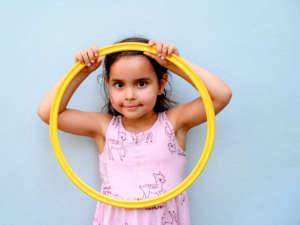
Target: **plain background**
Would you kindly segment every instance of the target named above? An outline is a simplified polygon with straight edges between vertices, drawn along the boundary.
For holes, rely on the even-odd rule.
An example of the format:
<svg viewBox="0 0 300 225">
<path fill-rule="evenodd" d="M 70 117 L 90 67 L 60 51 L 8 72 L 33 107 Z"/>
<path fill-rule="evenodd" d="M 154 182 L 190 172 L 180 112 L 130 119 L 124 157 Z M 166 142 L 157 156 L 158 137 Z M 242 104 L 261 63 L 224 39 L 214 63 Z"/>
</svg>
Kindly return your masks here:
<svg viewBox="0 0 300 225">
<path fill-rule="evenodd" d="M 1 34 L 0 39 L 1 68 L 0 95 L 0 147 L 1 151 L 0 174 L 0 224 L 92 224 L 96 201 L 79 190 L 67 177 L 56 160 L 50 140 L 49 128 L 37 115 L 37 108 L 50 88 L 73 67 L 75 53 L 92 46 L 104 47 L 129 36 L 138 35 L 157 41 L 175 44 L 182 56 L 211 71 L 228 84 L 233 93 L 230 104 L 216 117 L 217 129 L 214 148 L 210 159 L 202 174 L 188 190 L 191 220 L 192 224 L 215 225 L 300 225 L 300 154 L 299 127 L 300 41 L 300 2 L 295 0 L 277 1 L 268 0 L 240 1 L 231 0 L 223 1 L 156 1 L 111 0 L 107 1 L 30 1 L 0 1 Z M 97 146 L 92 139 L 59 132 L 61 146 L 70 165 L 81 179 L 97 191 L 100 187 Z M 103 71 L 99 69 L 89 76 L 75 93 L 67 107 L 87 111 L 100 111 L 104 103 L 100 93 L 100 86 L 97 82 L 97 76 Z M 188 134 L 187 142 L 188 160 L 187 175 L 192 171 L 200 158 L 206 137 L 206 123 L 192 129 Z M 190 85 L 175 74 L 172 76 L 173 98 L 182 103 L 196 99 L 200 94 Z"/>
</svg>

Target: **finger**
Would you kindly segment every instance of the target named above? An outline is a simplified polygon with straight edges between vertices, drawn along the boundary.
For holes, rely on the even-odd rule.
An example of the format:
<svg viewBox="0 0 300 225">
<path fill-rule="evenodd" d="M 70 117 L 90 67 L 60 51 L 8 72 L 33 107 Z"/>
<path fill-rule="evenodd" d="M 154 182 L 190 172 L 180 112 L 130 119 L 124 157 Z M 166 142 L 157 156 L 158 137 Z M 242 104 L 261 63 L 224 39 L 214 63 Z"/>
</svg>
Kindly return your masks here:
<svg viewBox="0 0 300 225">
<path fill-rule="evenodd" d="M 171 57 L 172 53 L 175 52 L 176 47 L 174 45 L 170 45 L 168 49 L 167 55 L 169 56 L 167 57 Z"/>
<path fill-rule="evenodd" d="M 161 59 L 165 59 L 167 52 L 168 52 L 169 44 L 164 44 L 162 48 L 162 54 Z"/>
<path fill-rule="evenodd" d="M 144 52 L 144 54 L 157 61 L 157 62 L 161 61 L 160 57 L 154 54 L 148 52 Z"/>
<path fill-rule="evenodd" d="M 79 60 L 82 64 L 85 64 L 84 60 L 80 52 L 79 52 L 77 53 L 76 53 L 75 58 L 75 62 L 76 64 Z"/>
<path fill-rule="evenodd" d="M 155 46 L 155 41 L 154 40 L 150 40 L 148 43 L 149 46 Z"/>
<path fill-rule="evenodd" d="M 90 62 L 93 63 L 95 62 L 95 58 L 94 53 L 92 48 L 89 48 L 87 51 Z"/>
<path fill-rule="evenodd" d="M 96 61 L 97 66 L 99 63 L 99 67 L 102 62 L 104 57 L 102 56 L 101 56 L 97 58 Z"/>
<path fill-rule="evenodd" d="M 158 56 L 154 54 L 147 52 L 143 52 L 144 54 L 154 59 L 158 58 Z"/>
<path fill-rule="evenodd" d="M 159 42 L 156 43 L 156 47 L 157 55 L 160 56 L 161 56 L 162 52 L 162 49 L 163 43 L 159 41 Z"/>
<path fill-rule="evenodd" d="M 81 53 L 81 54 L 84 59 L 85 64 L 89 67 L 91 65 L 90 60 L 88 55 L 87 50 L 83 50 Z"/>
<path fill-rule="evenodd" d="M 178 56 L 179 56 L 179 52 L 177 48 L 175 46 L 174 54 Z"/>
<path fill-rule="evenodd" d="M 99 57 L 94 61 L 96 62 L 92 64 L 89 68 L 91 68 L 92 71 L 96 71 L 94 70 L 98 69 L 102 62 L 103 58 L 101 55 L 100 57 Z"/>
<path fill-rule="evenodd" d="M 95 56 L 97 57 L 99 54 L 99 49 L 95 44 L 92 48 Z"/>
</svg>

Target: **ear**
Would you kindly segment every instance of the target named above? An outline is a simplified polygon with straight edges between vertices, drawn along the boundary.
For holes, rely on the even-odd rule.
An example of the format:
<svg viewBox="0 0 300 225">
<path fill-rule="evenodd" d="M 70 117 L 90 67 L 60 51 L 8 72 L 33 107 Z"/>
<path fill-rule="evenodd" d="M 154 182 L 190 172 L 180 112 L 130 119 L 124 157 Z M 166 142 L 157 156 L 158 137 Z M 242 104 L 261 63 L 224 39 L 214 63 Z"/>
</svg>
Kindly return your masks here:
<svg viewBox="0 0 300 225">
<path fill-rule="evenodd" d="M 105 81 L 107 85 L 108 86 L 109 86 L 109 82 L 107 78 L 108 77 L 105 77 Z"/>
<path fill-rule="evenodd" d="M 168 75 L 169 74 L 165 73 L 162 78 L 159 82 L 159 88 L 158 95 L 161 95 L 162 94 L 166 84 L 167 83 Z"/>
</svg>

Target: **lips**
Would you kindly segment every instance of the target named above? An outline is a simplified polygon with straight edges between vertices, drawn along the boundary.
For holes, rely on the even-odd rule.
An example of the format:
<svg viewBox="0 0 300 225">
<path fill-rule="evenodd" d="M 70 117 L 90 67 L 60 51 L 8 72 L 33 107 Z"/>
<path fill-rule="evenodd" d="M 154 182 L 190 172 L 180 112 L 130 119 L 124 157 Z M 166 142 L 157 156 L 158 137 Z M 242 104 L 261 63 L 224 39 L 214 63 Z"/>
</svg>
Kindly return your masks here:
<svg viewBox="0 0 300 225">
<path fill-rule="evenodd" d="M 130 109 L 135 109 L 139 107 L 140 105 L 135 106 L 131 105 L 133 106 L 124 106 L 125 108 Z"/>
</svg>

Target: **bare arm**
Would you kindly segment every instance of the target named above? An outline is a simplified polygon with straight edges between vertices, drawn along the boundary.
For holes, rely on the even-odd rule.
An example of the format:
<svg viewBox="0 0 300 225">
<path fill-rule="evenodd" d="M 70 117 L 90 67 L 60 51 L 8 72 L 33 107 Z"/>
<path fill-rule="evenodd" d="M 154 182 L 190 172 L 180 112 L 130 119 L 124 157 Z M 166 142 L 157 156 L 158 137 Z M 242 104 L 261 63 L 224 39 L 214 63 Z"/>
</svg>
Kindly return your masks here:
<svg viewBox="0 0 300 225">
<path fill-rule="evenodd" d="M 230 89 L 225 82 L 209 71 L 194 63 L 180 56 L 181 59 L 188 63 L 197 74 L 203 82 L 207 89 L 211 98 L 215 114 L 216 115 L 224 109 L 227 105 L 232 97 L 232 93 Z M 177 115 L 177 123 L 176 125 L 178 129 L 182 129 L 186 131 L 186 132 L 193 127 L 199 125 L 207 120 L 205 107 L 202 98 L 198 96 L 198 98 L 188 103 L 182 104 L 177 107 L 172 108 L 173 113 Z M 196 88 L 190 78 L 180 69 L 177 67 L 171 71 L 180 76 Z"/>
<path fill-rule="evenodd" d="M 215 75 L 209 71 L 194 63 L 186 59 L 181 56 L 179 56 L 182 60 L 186 62 L 197 74 L 203 82 L 207 89 L 210 95 L 212 101 L 214 101 L 223 102 L 227 104 L 224 107 L 229 103 L 230 98 L 232 94 L 230 89 L 227 84 Z M 180 69 L 176 66 L 174 66 L 171 71 L 184 79 L 188 82 L 194 87 L 196 88 L 196 87 L 188 76 Z"/>
<path fill-rule="evenodd" d="M 190 78 L 179 68 L 164 58 L 168 55 L 170 58 L 171 54 L 175 54 L 188 64 L 197 74 L 203 82 L 207 89 L 210 95 L 214 109 L 216 115 L 223 109 L 224 109 L 231 99 L 232 93 L 230 89 L 225 82 L 209 71 L 194 63 L 186 59 L 179 55 L 177 48 L 173 45 L 167 44 L 160 42 L 155 43 L 152 39 L 148 44 L 151 46 L 156 45 L 157 55 L 146 53 L 145 54 L 154 59 L 160 64 L 181 77 L 191 84 L 192 86 L 196 88 Z M 206 113 L 203 102 L 201 96 L 191 102 L 179 105 L 171 109 L 167 112 L 175 117 L 176 123 L 175 129 L 178 130 L 178 129 L 187 132 L 191 128 L 200 124 L 207 120 Z"/>
<path fill-rule="evenodd" d="M 50 111 L 55 94 L 58 88 L 61 83 L 63 78 L 61 78 L 50 90 L 46 95 L 42 101 L 37 111 L 37 113 L 39 116 L 44 122 L 49 124 Z M 61 102 L 59 110 L 59 114 L 65 110 L 71 98 L 76 90 L 79 86 L 89 75 L 90 74 L 87 74 L 79 73 L 71 82 L 66 90 Z"/>
<path fill-rule="evenodd" d="M 75 64 L 79 61 L 88 65 L 88 66 L 81 70 L 71 82 L 67 88 L 61 102 L 59 110 L 58 119 L 58 129 L 70 133 L 78 135 L 93 137 L 97 136 L 101 131 L 101 126 L 99 126 L 99 120 L 106 115 L 100 116 L 105 113 L 89 112 L 85 112 L 77 110 L 71 109 L 66 108 L 71 98 L 76 90 L 83 81 L 95 70 L 99 67 L 104 57 L 100 57 L 95 60 L 95 54 L 99 51 L 96 45 L 92 48 L 78 52 L 75 56 Z M 44 98 L 41 103 L 37 111 L 38 116 L 46 123 L 49 124 L 49 120 L 52 103 L 56 92 L 62 80 L 61 78 L 50 90 Z"/>
</svg>

